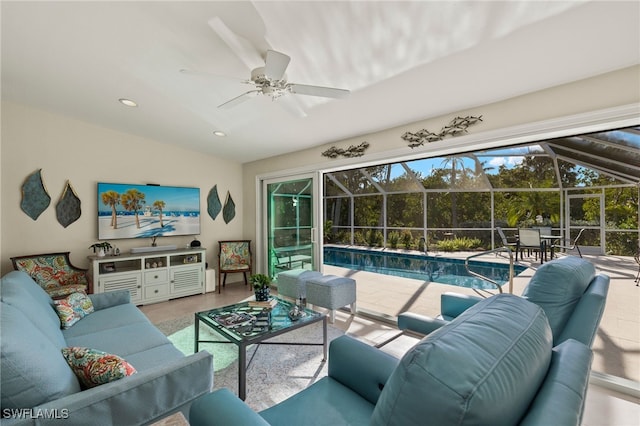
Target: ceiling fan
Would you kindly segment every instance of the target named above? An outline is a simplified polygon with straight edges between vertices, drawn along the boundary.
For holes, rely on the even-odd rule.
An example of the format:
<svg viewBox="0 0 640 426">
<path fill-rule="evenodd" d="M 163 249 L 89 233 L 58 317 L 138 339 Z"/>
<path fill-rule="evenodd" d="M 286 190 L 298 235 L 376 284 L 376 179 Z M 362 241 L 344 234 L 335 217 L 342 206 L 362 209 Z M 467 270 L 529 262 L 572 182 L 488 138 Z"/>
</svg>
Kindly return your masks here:
<svg viewBox="0 0 640 426">
<path fill-rule="evenodd" d="M 268 50 L 266 56 L 265 65 L 252 70 L 250 80 L 243 81 L 243 83 L 255 85 L 255 89 L 250 90 L 219 105 L 218 108 L 222 108 L 226 109 L 231 108 L 251 98 L 253 94 L 270 96 L 274 100 L 289 93 L 313 96 L 333 98 L 344 98 L 350 94 L 349 90 L 344 89 L 292 83 L 288 82 L 285 72 L 291 58 L 286 54 L 272 50 Z"/>
</svg>

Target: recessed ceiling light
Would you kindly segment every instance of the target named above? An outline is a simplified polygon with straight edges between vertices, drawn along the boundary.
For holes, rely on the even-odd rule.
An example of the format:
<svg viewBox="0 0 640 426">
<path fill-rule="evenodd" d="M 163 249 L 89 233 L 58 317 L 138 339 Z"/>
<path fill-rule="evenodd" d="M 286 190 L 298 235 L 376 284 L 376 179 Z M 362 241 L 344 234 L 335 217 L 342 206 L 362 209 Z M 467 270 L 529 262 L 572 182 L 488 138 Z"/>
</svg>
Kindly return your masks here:
<svg viewBox="0 0 640 426">
<path fill-rule="evenodd" d="M 226 133 L 222 131 L 218 130 L 217 130 L 213 132 L 213 134 L 219 137 L 223 137 L 226 136 Z"/>
<path fill-rule="evenodd" d="M 124 98 L 120 98 L 119 101 L 121 103 L 126 106 L 131 107 L 136 107 L 138 106 L 136 102 L 132 100 Z"/>
</svg>

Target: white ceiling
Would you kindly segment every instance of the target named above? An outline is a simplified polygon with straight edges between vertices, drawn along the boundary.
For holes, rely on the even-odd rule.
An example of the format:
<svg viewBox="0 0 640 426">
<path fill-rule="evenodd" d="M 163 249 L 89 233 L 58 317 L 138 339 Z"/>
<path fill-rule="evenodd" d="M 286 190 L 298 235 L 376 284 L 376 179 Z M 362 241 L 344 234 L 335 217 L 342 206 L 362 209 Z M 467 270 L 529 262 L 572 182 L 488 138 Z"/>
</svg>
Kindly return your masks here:
<svg viewBox="0 0 640 426">
<path fill-rule="evenodd" d="M 501 100 L 640 63 L 640 2 L 464 1 L 376 2 L 371 1 L 179 2 L 53 2 L 2 1 L 2 98 L 63 114 L 111 128 L 200 151 L 242 163 L 315 146 Z M 254 98 L 228 111 L 216 106 L 252 88 L 240 82 L 249 78 L 251 67 L 245 58 L 252 49 L 264 54 L 269 48 L 292 56 L 286 73 L 290 82 L 351 89 L 350 98 L 337 100 L 290 94 L 274 102 L 265 96 Z M 219 18 L 233 33 L 247 40 L 243 49 L 231 49 L 209 24 Z M 128 97 L 140 105 L 136 108 L 126 108 L 116 101 Z M 306 118 L 290 113 L 292 103 L 306 112 Z M 226 139 L 212 136 L 215 129 L 228 133 Z M 199 72 L 185 75 L 181 69 Z"/>
</svg>

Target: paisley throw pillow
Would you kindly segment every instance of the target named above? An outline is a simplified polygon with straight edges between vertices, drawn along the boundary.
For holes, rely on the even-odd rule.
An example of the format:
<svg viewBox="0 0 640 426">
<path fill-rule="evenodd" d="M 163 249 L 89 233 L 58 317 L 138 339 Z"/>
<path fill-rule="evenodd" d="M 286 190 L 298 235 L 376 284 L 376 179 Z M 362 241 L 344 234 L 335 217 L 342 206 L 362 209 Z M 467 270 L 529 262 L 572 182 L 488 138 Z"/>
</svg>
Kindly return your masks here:
<svg viewBox="0 0 640 426">
<path fill-rule="evenodd" d="M 90 298 L 86 294 L 79 292 L 71 294 L 63 299 L 54 300 L 56 310 L 61 322 L 61 327 L 64 329 L 68 329 L 74 324 L 82 318 L 91 313 L 94 312 L 94 308 Z"/>
<path fill-rule="evenodd" d="M 62 349 L 62 353 L 67 362 L 77 377 L 84 387 L 89 388 L 114 381 L 131 375 L 136 373 L 136 369 L 121 357 L 98 350 L 81 347 L 68 347 Z"/>
</svg>

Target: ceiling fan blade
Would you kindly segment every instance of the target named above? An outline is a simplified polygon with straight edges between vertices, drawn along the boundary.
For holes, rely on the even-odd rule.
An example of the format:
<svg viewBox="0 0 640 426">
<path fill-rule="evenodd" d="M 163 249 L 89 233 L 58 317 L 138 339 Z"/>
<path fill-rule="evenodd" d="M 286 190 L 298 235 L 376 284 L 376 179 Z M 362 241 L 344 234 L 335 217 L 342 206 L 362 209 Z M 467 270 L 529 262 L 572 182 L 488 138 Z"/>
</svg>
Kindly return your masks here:
<svg viewBox="0 0 640 426">
<path fill-rule="evenodd" d="M 216 16 L 208 21 L 209 25 L 216 33 L 242 61 L 250 70 L 261 66 L 264 64 L 264 59 L 258 50 L 245 38 L 234 33 L 220 18 Z"/>
<path fill-rule="evenodd" d="M 271 80 L 280 80 L 283 78 L 286 68 L 287 68 L 291 58 L 287 55 L 273 50 L 268 50 L 267 53 L 265 63 L 265 76 Z"/>
<path fill-rule="evenodd" d="M 291 93 L 314 96 L 334 98 L 344 98 L 350 95 L 350 90 L 334 88 L 299 84 L 290 84 L 286 87 L 288 87 Z"/>
<path fill-rule="evenodd" d="M 222 104 L 218 105 L 218 108 L 225 109 L 229 109 L 234 107 L 248 100 L 252 97 L 251 94 L 259 92 L 261 90 L 251 90 L 227 101 Z"/>
</svg>

